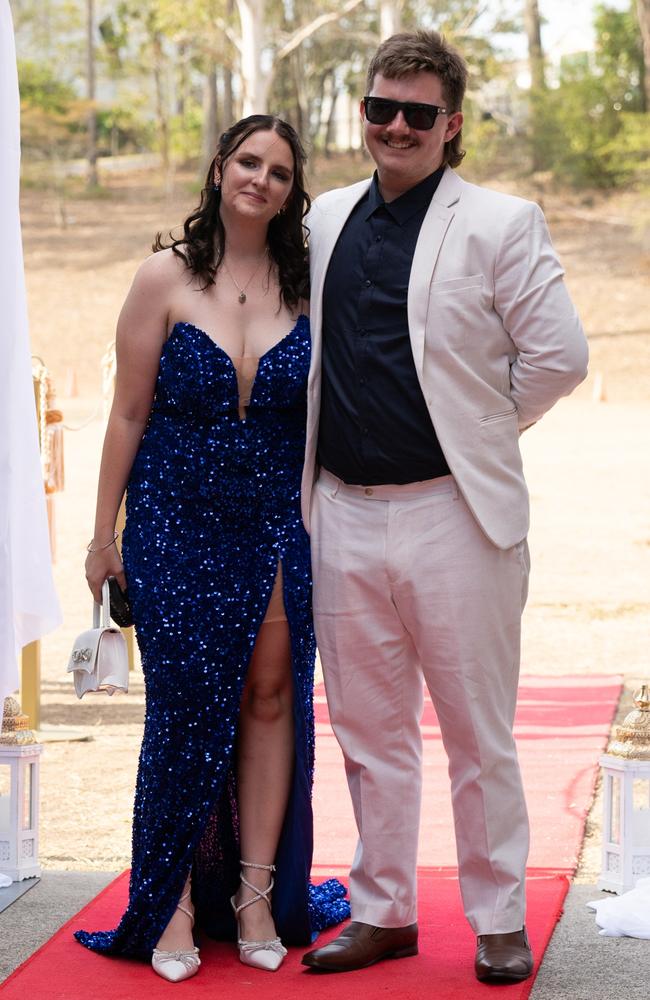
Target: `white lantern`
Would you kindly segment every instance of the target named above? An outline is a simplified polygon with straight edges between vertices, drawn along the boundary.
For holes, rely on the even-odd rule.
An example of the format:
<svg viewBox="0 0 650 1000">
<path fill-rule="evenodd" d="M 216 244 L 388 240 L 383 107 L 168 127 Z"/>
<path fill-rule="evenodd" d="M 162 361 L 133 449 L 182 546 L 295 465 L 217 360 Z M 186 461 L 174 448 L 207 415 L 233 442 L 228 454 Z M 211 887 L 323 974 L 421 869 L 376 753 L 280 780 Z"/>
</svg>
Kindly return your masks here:
<svg viewBox="0 0 650 1000">
<path fill-rule="evenodd" d="M 27 718 L 21 715 L 19 706 L 15 698 L 6 698 L 4 708 L 2 731 L 0 738 L 0 871 L 16 881 L 38 876 L 42 873 L 38 861 L 39 779 L 39 760 L 43 747 L 35 742 L 33 734 L 27 729 Z"/>
<path fill-rule="evenodd" d="M 634 696 L 635 709 L 626 718 L 622 726 L 617 727 L 616 737 L 600 760 L 604 779 L 602 870 L 597 885 L 599 889 L 621 894 L 633 888 L 639 878 L 650 876 L 650 688 L 645 684 Z"/>
</svg>

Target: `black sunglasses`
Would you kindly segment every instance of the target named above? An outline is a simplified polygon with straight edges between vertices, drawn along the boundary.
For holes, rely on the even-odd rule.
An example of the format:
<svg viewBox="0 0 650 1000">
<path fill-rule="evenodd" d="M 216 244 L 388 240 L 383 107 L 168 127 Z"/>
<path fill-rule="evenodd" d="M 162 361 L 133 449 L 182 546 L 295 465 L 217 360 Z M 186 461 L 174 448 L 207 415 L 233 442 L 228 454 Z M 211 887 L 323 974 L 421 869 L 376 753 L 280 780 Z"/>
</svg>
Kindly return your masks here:
<svg viewBox="0 0 650 1000">
<path fill-rule="evenodd" d="M 407 125 L 411 128 L 422 131 L 432 129 L 439 114 L 448 114 L 447 109 L 438 106 L 423 103 L 409 102 L 400 102 L 393 100 L 369 96 L 365 96 L 363 100 L 366 118 L 371 124 L 380 125 L 386 125 L 394 119 L 400 110 L 403 114 Z"/>
</svg>

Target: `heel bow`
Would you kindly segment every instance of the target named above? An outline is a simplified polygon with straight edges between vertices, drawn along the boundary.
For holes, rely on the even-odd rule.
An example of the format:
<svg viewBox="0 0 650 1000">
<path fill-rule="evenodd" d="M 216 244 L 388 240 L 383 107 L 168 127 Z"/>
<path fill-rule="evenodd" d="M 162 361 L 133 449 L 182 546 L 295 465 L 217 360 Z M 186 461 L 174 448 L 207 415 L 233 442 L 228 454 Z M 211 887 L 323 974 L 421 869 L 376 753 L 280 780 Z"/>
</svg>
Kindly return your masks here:
<svg viewBox="0 0 650 1000">
<path fill-rule="evenodd" d="M 239 918 L 241 911 L 251 905 L 260 901 L 264 901 L 271 912 L 271 903 L 269 897 L 274 885 L 273 873 L 276 869 L 274 865 L 266 865 L 241 861 L 241 868 L 250 868 L 267 871 L 271 873 L 269 885 L 266 889 L 260 890 L 255 886 L 241 873 L 240 880 L 242 885 L 246 886 L 253 894 L 252 898 L 240 904 L 236 904 L 234 895 L 231 899 L 231 905 L 237 920 L 239 956 L 241 963 L 267 971 L 276 971 L 279 967 L 287 953 L 279 937 L 262 941 L 246 940 L 241 937 Z"/>
</svg>

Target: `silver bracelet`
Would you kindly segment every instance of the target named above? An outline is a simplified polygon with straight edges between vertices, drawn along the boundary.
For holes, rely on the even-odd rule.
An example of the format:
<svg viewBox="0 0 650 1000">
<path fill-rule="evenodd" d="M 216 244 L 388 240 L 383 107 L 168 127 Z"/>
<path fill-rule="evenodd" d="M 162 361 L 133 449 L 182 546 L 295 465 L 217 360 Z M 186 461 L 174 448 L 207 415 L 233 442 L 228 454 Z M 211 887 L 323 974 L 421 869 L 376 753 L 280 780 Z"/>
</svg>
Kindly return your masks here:
<svg viewBox="0 0 650 1000">
<path fill-rule="evenodd" d="M 116 530 L 111 541 L 101 546 L 93 547 L 93 543 L 94 539 L 93 538 L 87 546 L 85 550 L 89 553 L 94 553 L 108 548 L 113 545 L 116 541 L 119 534 Z"/>
</svg>

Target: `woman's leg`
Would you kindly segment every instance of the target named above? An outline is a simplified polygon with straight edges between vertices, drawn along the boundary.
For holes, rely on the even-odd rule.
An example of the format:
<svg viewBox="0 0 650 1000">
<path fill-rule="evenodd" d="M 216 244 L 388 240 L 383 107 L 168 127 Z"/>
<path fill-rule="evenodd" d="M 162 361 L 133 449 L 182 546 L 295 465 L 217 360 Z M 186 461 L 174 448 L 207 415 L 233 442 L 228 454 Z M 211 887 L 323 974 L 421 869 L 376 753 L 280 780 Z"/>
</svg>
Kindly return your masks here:
<svg viewBox="0 0 650 1000">
<path fill-rule="evenodd" d="M 240 710 L 237 758 L 238 800 L 242 860 L 250 863 L 273 865 L 286 810 L 292 776 L 294 752 L 293 693 L 289 626 L 286 620 L 264 622 L 261 626 L 249 667 Z M 276 932 L 269 908 L 261 901 L 242 909 L 239 917 L 241 937 L 246 940 L 267 940 L 275 937 Z M 248 881 L 262 891 L 268 887 L 270 879 L 269 871 L 246 868 L 244 873 Z M 253 891 L 241 885 L 235 898 L 238 905 L 254 897 Z"/>
<path fill-rule="evenodd" d="M 289 626 L 284 619 L 264 622 L 260 628 L 249 666 L 240 709 L 237 758 L 238 802 L 242 860 L 259 864 L 273 864 L 286 809 L 292 775 L 294 748 L 293 721 L 293 693 Z M 268 906 L 257 902 L 240 913 L 242 937 L 247 940 L 265 940 L 275 937 L 275 929 Z M 189 950 L 193 947 L 192 921 L 183 911 L 176 909 L 156 947 L 165 951 Z M 270 879 L 269 871 L 246 868 L 245 873 L 247 880 L 261 890 L 268 887 Z M 240 904 L 253 897 L 252 891 L 243 886 L 237 892 L 236 902 Z M 193 913 L 193 906 L 188 897 L 182 904 Z M 279 595 L 281 599 L 281 568 L 278 571 Z M 191 887 L 189 874 L 182 895 Z"/>
<path fill-rule="evenodd" d="M 181 909 L 177 907 L 156 946 L 159 950 L 173 952 L 191 950 L 194 945 L 192 930 L 193 923 L 191 918 Z M 194 908 L 189 895 L 191 884 L 190 874 L 187 879 L 181 894 L 182 904 L 184 908 L 193 913 Z"/>
</svg>

